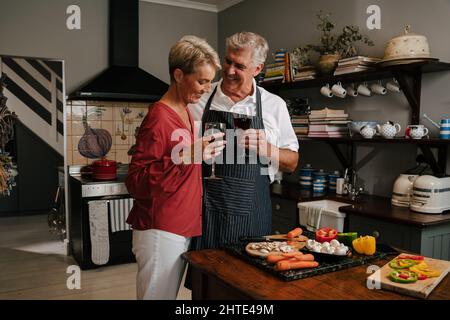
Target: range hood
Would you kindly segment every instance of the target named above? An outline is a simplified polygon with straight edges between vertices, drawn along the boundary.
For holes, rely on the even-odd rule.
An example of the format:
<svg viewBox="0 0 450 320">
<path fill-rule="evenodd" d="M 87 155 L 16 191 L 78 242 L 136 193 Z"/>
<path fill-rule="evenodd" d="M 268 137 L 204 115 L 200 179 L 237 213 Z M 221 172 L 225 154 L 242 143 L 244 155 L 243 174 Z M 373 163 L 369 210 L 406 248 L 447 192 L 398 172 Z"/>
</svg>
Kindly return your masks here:
<svg viewBox="0 0 450 320">
<path fill-rule="evenodd" d="M 69 100 L 101 100 L 124 101 L 146 101 L 151 102 L 159 100 L 162 95 L 167 91 L 168 85 L 159 79 L 138 67 L 139 59 L 139 0 L 110 0 L 109 9 L 109 67 L 99 75 L 85 85 L 67 96 Z"/>
</svg>

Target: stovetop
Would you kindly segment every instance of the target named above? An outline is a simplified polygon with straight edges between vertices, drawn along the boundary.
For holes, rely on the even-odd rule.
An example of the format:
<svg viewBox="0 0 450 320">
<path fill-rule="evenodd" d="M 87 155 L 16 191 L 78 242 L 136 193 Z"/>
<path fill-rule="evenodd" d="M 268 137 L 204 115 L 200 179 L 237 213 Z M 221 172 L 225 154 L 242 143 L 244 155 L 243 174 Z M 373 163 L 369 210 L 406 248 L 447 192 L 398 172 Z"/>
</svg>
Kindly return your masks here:
<svg viewBox="0 0 450 320">
<path fill-rule="evenodd" d="M 81 193 L 83 198 L 88 197 L 118 196 L 119 195 L 128 195 L 128 191 L 126 187 L 124 182 L 126 178 L 128 169 L 128 165 L 122 165 L 118 167 L 117 174 L 117 178 L 114 180 L 97 180 L 92 178 L 92 174 L 85 174 L 81 175 L 80 170 L 81 167 L 71 166 L 69 170 L 70 175 L 77 183 L 81 184 Z"/>
<path fill-rule="evenodd" d="M 92 178 L 92 175 L 72 175 L 72 177 L 79 181 L 80 181 L 81 184 L 86 185 L 96 185 L 107 184 L 124 183 L 126 178 L 126 174 L 117 174 L 117 178 L 114 180 L 97 180 Z"/>
</svg>

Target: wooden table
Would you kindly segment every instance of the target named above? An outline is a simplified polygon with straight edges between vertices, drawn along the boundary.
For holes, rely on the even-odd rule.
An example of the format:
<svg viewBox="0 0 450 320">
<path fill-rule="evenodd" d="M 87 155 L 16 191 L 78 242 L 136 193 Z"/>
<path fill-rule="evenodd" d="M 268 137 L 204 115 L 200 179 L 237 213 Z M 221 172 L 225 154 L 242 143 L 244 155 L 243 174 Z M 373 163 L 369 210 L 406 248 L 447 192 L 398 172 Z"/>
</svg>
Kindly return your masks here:
<svg viewBox="0 0 450 320">
<path fill-rule="evenodd" d="M 212 249 L 184 253 L 184 257 L 190 263 L 192 271 L 192 300 L 211 300 L 222 299 L 247 300 L 251 299 L 262 300 L 325 300 L 329 299 L 338 300 L 384 300 L 413 299 L 415 298 L 384 290 L 369 290 L 366 286 L 366 278 L 371 274 L 367 273 L 367 265 L 360 266 L 294 281 L 286 282 L 254 266 L 223 250 Z M 450 278 L 448 274 L 429 296 L 428 300 L 433 299 L 450 300 Z M 381 267 L 391 259 L 380 260 L 370 263 Z"/>
</svg>

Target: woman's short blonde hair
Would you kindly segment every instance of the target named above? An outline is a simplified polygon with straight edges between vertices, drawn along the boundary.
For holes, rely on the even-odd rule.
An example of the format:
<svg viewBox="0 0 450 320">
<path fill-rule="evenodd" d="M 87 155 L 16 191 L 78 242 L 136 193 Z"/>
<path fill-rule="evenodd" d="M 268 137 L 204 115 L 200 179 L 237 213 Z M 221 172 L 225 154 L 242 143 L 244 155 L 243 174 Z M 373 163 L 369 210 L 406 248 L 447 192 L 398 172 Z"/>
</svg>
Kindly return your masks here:
<svg viewBox="0 0 450 320">
<path fill-rule="evenodd" d="M 226 51 L 231 50 L 233 51 L 248 48 L 252 49 L 252 54 L 253 66 L 255 67 L 265 62 L 269 48 L 268 44 L 265 38 L 257 34 L 252 32 L 245 32 L 239 32 L 232 35 L 226 39 Z"/>
<path fill-rule="evenodd" d="M 196 67 L 205 63 L 214 67 L 216 71 L 221 69 L 220 61 L 217 53 L 205 40 L 192 35 L 188 35 L 183 37 L 172 46 L 169 55 L 169 69 L 171 82 L 174 81 L 173 73 L 177 68 L 181 70 L 186 74 L 190 74 L 194 72 Z"/>
</svg>

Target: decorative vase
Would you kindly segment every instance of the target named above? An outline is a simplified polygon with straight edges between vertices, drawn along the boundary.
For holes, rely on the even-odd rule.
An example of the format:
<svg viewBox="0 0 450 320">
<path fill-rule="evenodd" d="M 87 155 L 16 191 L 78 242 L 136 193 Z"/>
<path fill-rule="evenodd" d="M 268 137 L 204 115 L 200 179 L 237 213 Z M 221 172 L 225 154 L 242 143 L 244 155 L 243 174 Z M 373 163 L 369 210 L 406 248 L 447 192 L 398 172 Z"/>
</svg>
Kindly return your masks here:
<svg viewBox="0 0 450 320">
<path fill-rule="evenodd" d="M 334 71 L 337 66 L 340 56 L 339 54 L 325 54 L 320 56 L 317 68 L 320 74 L 324 76 L 332 75 Z"/>
</svg>

